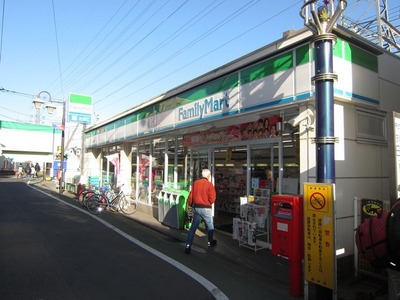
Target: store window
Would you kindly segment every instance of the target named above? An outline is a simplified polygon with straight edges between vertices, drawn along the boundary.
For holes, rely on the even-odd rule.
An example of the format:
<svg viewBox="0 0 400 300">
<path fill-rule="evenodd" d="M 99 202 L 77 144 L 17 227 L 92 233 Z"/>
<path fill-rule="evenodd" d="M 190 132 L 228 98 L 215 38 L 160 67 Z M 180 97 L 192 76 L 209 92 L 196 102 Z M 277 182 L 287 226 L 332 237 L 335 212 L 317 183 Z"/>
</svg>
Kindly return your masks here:
<svg viewBox="0 0 400 300">
<path fill-rule="evenodd" d="M 153 140 L 152 159 L 152 165 L 151 163 L 152 171 L 152 178 L 151 195 L 152 193 L 151 201 L 153 205 L 158 205 L 157 196 L 163 188 L 164 184 L 164 177 L 165 169 L 164 171 L 165 155 L 165 138 L 158 138 Z"/>
<path fill-rule="evenodd" d="M 180 189 L 189 189 L 189 160 L 188 151 L 187 147 L 183 147 L 183 141 L 182 137 L 171 136 L 165 139 L 164 146 L 166 143 L 166 147 L 162 154 L 166 158 L 163 162 L 164 172 L 167 175 L 163 177 L 165 187 L 169 188 Z"/>
<path fill-rule="evenodd" d="M 138 163 L 137 184 L 137 188 L 136 193 L 137 197 L 140 202 L 148 203 L 149 197 L 149 193 L 150 185 L 153 179 L 151 177 L 152 175 L 150 163 L 151 163 L 150 140 L 139 141 L 138 148 Z"/>
<path fill-rule="evenodd" d="M 175 180 L 176 176 L 175 169 L 174 164 L 175 166 L 175 152 L 176 150 L 175 137 L 168 137 L 167 141 L 166 158 L 167 159 L 166 164 L 167 168 L 166 169 L 167 175 L 166 182 L 166 186 L 169 188 L 176 188 Z"/>
<path fill-rule="evenodd" d="M 138 170 L 137 166 L 138 166 L 137 162 L 138 158 L 138 147 L 136 142 L 132 144 L 131 151 L 131 167 L 132 165 L 131 174 L 132 174 L 131 181 L 131 196 L 135 198 L 137 197 L 136 192 L 136 191 L 138 188 Z"/>
<path fill-rule="evenodd" d="M 384 144 L 387 142 L 386 125 L 386 121 L 385 114 L 383 113 L 367 111 L 368 110 L 357 110 L 356 115 L 356 120 L 357 140 L 361 142 L 365 142 L 374 143 Z"/>
<path fill-rule="evenodd" d="M 182 189 L 189 190 L 189 177 L 188 175 L 189 165 L 188 148 L 183 146 L 183 140 L 181 137 L 177 137 L 177 163 L 176 167 L 177 171 L 177 187 L 178 189 Z"/>
<path fill-rule="evenodd" d="M 217 195 L 217 200 L 215 205 L 216 211 L 216 224 L 226 223 L 230 224 L 233 220 L 230 218 L 226 219 L 222 216 L 228 216 L 232 217 L 239 214 L 240 204 L 240 197 L 246 196 L 246 188 L 247 174 L 246 170 L 247 162 L 247 149 L 246 145 L 238 147 L 220 148 L 214 149 L 215 169 L 215 184 Z"/>
<path fill-rule="evenodd" d="M 120 146 L 114 145 L 116 146 L 111 146 L 106 148 L 102 148 L 102 170 L 101 183 L 103 186 L 106 185 L 110 185 L 110 186 L 115 188 L 116 186 L 117 180 L 116 176 L 119 169 L 119 154 L 121 149 Z"/>
</svg>

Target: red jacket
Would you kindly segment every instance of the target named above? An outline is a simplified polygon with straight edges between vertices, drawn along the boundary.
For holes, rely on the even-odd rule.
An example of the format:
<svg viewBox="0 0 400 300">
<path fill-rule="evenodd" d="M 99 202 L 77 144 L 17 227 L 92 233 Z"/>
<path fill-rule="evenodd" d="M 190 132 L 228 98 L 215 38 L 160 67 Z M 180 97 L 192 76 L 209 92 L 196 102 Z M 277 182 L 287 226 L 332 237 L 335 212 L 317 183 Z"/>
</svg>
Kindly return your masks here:
<svg viewBox="0 0 400 300">
<path fill-rule="evenodd" d="M 189 206 L 206 207 L 211 207 L 211 205 L 215 202 L 216 198 L 216 192 L 214 187 L 212 183 L 210 182 L 205 178 L 202 178 L 195 181 L 192 187 L 192 189 L 190 193 L 188 198 L 188 202 Z"/>
</svg>

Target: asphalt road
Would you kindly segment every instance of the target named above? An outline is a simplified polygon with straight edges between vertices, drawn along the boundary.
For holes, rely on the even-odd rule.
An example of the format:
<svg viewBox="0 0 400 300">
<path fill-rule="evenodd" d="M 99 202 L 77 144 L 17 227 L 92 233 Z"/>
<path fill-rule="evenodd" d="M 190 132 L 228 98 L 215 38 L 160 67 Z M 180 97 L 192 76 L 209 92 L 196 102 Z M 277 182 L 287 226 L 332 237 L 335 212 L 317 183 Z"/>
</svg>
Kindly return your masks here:
<svg viewBox="0 0 400 300">
<path fill-rule="evenodd" d="M 217 255 L 213 255 L 203 248 L 194 248 L 191 255 L 186 255 L 183 250 L 185 246 L 181 241 L 151 229 L 121 214 L 106 212 L 97 217 L 90 214 L 71 199 L 65 201 L 45 194 L 27 185 L 25 180 L 10 178 L 0 178 L 0 299 L 195 299 L 296 299 L 288 295 L 287 286 L 275 282 L 273 278 L 240 266 Z"/>
</svg>

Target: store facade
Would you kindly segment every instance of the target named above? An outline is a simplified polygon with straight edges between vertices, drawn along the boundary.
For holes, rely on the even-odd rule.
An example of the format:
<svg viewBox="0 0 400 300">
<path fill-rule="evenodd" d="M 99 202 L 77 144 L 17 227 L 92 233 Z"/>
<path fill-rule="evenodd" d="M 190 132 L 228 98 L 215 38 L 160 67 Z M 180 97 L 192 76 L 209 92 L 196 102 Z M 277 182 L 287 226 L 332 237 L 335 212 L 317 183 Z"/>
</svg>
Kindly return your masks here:
<svg viewBox="0 0 400 300">
<path fill-rule="evenodd" d="M 306 29 L 295 32 L 290 32 L 277 41 L 167 92 L 85 131 L 82 172 L 87 184 L 94 178 L 121 186 L 129 193 L 133 193 L 141 202 L 140 208 L 154 214 L 158 204 L 157 196 L 162 189 L 169 188 L 189 190 L 192 182 L 199 176 L 202 168 L 209 168 L 212 172 L 217 193 L 217 200 L 214 209 L 216 227 L 231 226 L 233 218 L 238 215 L 242 199 L 253 200 L 258 204 L 267 206 L 272 193 L 302 195 L 305 182 L 315 182 L 316 150 L 313 142 L 315 122 L 314 87 L 311 82 L 314 71 L 313 50 L 310 44 L 311 33 Z M 393 201 L 397 196 L 396 181 L 394 123 L 400 89 L 399 59 L 343 29 L 337 29 L 338 38 L 334 48 L 334 67 L 339 80 L 335 83 L 335 132 L 338 142 L 335 146 L 337 212 L 337 247 L 345 249 L 343 257 L 353 254 L 354 197 L 378 198 Z"/>
</svg>

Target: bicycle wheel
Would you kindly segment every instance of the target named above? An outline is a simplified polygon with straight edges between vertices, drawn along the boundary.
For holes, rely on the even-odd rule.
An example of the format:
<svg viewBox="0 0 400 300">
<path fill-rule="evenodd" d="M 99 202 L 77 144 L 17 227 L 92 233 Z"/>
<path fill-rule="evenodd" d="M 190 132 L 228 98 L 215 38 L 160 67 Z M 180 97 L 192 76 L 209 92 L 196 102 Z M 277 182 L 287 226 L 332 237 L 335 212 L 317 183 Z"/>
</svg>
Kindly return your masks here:
<svg viewBox="0 0 400 300">
<path fill-rule="evenodd" d="M 137 207 L 137 201 L 128 197 L 124 196 L 126 195 L 121 195 L 120 199 L 119 200 L 119 204 L 120 210 L 124 213 L 129 215 L 134 213 L 136 211 Z"/>
<path fill-rule="evenodd" d="M 89 212 L 90 212 L 93 214 L 97 215 L 103 212 L 105 209 L 107 205 L 107 203 L 106 198 L 102 195 L 94 194 L 86 200 L 86 206 Z"/>
<path fill-rule="evenodd" d="M 85 207 L 86 205 L 84 203 L 84 198 L 89 192 L 89 190 L 85 190 L 81 191 L 78 195 L 78 201 L 80 205 Z"/>
<path fill-rule="evenodd" d="M 88 199 L 95 195 L 99 195 L 99 193 L 95 191 L 91 190 L 89 190 L 83 197 L 81 204 L 82 206 L 87 207 L 87 203 Z"/>
</svg>

